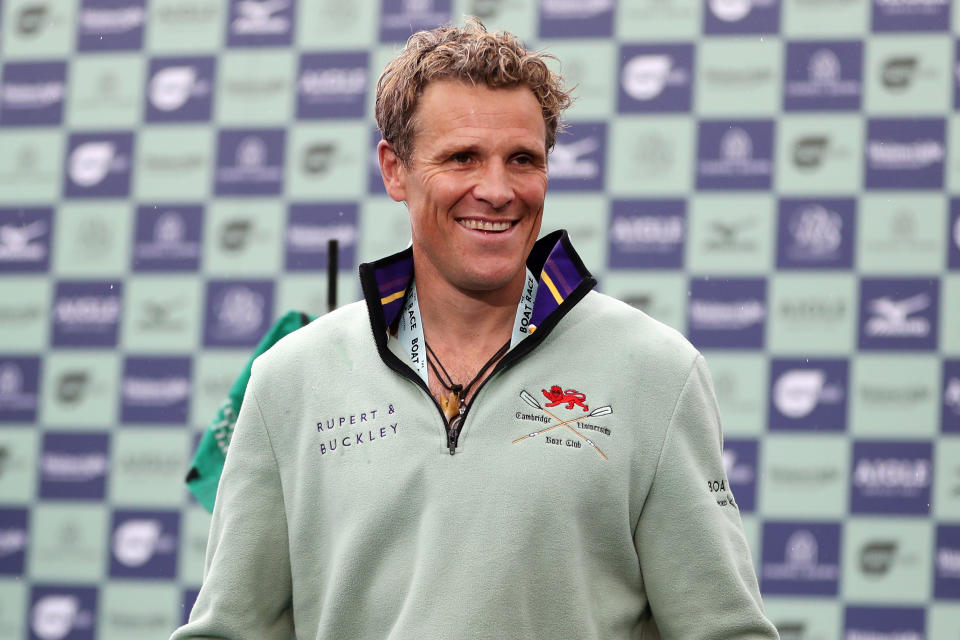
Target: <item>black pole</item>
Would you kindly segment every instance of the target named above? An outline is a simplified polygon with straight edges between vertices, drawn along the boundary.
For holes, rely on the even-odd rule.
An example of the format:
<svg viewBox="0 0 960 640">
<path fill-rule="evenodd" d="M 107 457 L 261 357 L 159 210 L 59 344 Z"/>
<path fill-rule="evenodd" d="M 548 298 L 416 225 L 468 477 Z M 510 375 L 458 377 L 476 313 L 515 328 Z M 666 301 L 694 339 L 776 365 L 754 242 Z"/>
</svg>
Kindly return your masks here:
<svg viewBox="0 0 960 640">
<path fill-rule="evenodd" d="M 327 295 L 327 302 L 328 312 L 332 311 L 337 308 L 337 285 L 338 263 L 338 240 L 332 237 L 328 242 L 328 255 L 327 272 L 328 276 Z"/>
</svg>

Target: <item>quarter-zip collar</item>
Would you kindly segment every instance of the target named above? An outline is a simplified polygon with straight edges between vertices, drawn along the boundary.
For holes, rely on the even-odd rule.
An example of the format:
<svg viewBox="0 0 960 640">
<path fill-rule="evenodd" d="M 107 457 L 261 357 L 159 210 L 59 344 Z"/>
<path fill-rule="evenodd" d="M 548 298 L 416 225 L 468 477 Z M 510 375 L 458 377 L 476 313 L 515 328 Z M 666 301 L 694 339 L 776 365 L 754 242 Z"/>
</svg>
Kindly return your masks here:
<svg viewBox="0 0 960 640">
<path fill-rule="evenodd" d="M 565 230 L 557 230 L 536 241 L 526 261 L 527 268 L 538 277 L 539 284 L 530 319 L 531 335 L 510 351 L 503 360 L 515 360 L 510 355 L 516 352 L 526 353 L 541 341 L 556 325 L 559 321 L 596 283 L 573 247 Z M 412 247 L 374 262 L 361 264 L 359 268 L 361 283 L 375 340 L 380 356 L 390 368 L 402 373 L 415 373 L 387 348 L 388 332 L 395 327 L 414 277 L 414 265 Z"/>
</svg>

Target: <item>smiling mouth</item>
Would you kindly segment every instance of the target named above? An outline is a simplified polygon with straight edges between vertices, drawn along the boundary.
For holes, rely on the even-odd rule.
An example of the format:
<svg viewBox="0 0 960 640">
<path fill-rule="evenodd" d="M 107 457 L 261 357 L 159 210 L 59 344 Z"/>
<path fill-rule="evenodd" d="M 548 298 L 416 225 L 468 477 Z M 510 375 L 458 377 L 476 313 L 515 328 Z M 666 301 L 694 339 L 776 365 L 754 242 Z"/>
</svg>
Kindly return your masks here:
<svg viewBox="0 0 960 640">
<path fill-rule="evenodd" d="M 468 229 L 486 232 L 499 233 L 507 230 L 515 223 L 510 221 L 493 221 L 473 219 L 458 219 L 457 222 L 462 226 Z"/>
</svg>

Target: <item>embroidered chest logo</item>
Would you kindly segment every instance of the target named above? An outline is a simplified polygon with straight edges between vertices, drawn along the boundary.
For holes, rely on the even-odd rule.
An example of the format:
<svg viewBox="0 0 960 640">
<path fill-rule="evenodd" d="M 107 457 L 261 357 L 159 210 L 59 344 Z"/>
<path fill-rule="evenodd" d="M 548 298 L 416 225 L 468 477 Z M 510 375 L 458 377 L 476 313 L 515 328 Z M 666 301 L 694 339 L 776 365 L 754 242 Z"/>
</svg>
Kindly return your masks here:
<svg viewBox="0 0 960 640">
<path fill-rule="evenodd" d="M 586 395 L 574 389 L 564 389 L 559 385 L 554 385 L 547 389 L 541 389 L 543 397 L 548 401 L 543 404 L 527 391 L 522 389 L 519 395 L 523 402 L 540 413 L 529 414 L 517 411 L 515 419 L 532 421 L 544 424 L 542 428 L 513 440 L 511 444 L 519 444 L 544 435 L 543 442 L 548 445 L 557 445 L 580 449 L 586 444 L 604 459 L 608 459 L 606 455 L 593 439 L 581 432 L 588 431 L 608 436 L 612 434 L 610 429 L 586 420 L 606 416 L 613 413 L 612 407 L 608 405 L 596 407 L 591 411 L 586 401 Z M 564 419 L 554 414 L 548 407 L 576 411 L 575 417 Z M 563 438 L 558 429 L 565 429 L 562 433 L 570 437 Z"/>
<path fill-rule="evenodd" d="M 574 389 L 569 389 L 565 391 L 558 385 L 554 385 L 549 390 L 542 390 L 543 395 L 550 401 L 545 405 L 548 407 L 553 407 L 566 402 L 566 409 L 573 409 L 576 404 L 585 411 L 589 410 L 588 406 L 583 401 L 587 399 L 584 394 L 579 392 Z"/>
</svg>

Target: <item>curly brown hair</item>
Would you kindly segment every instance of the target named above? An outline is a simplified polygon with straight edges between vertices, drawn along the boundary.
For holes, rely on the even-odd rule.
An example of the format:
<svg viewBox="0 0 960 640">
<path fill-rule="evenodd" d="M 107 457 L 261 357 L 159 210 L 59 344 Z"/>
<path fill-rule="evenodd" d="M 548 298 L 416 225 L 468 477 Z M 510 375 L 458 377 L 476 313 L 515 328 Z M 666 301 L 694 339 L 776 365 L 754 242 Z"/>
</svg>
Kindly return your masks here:
<svg viewBox="0 0 960 640">
<path fill-rule="evenodd" d="M 546 151 L 553 149 L 558 131 L 562 128 L 559 116 L 572 102 L 570 92 L 564 90 L 562 77 L 550 70 L 544 60 L 557 58 L 549 54 L 530 51 L 512 34 L 505 32 L 489 32 L 479 19 L 467 16 L 463 27 L 445 26 L 415 33 L 410 37 L 401 53 L 387 64 L 377 83 L 375 115 L 383 139 L 390 143 L 401 162 L 408 165 L 412 156 L 416 108 L 420 97 L 429 81 L 444 79 L 457 79 L 496 88 L 529 87 L 540 104 L 546 127 Z"/>
</svg>

